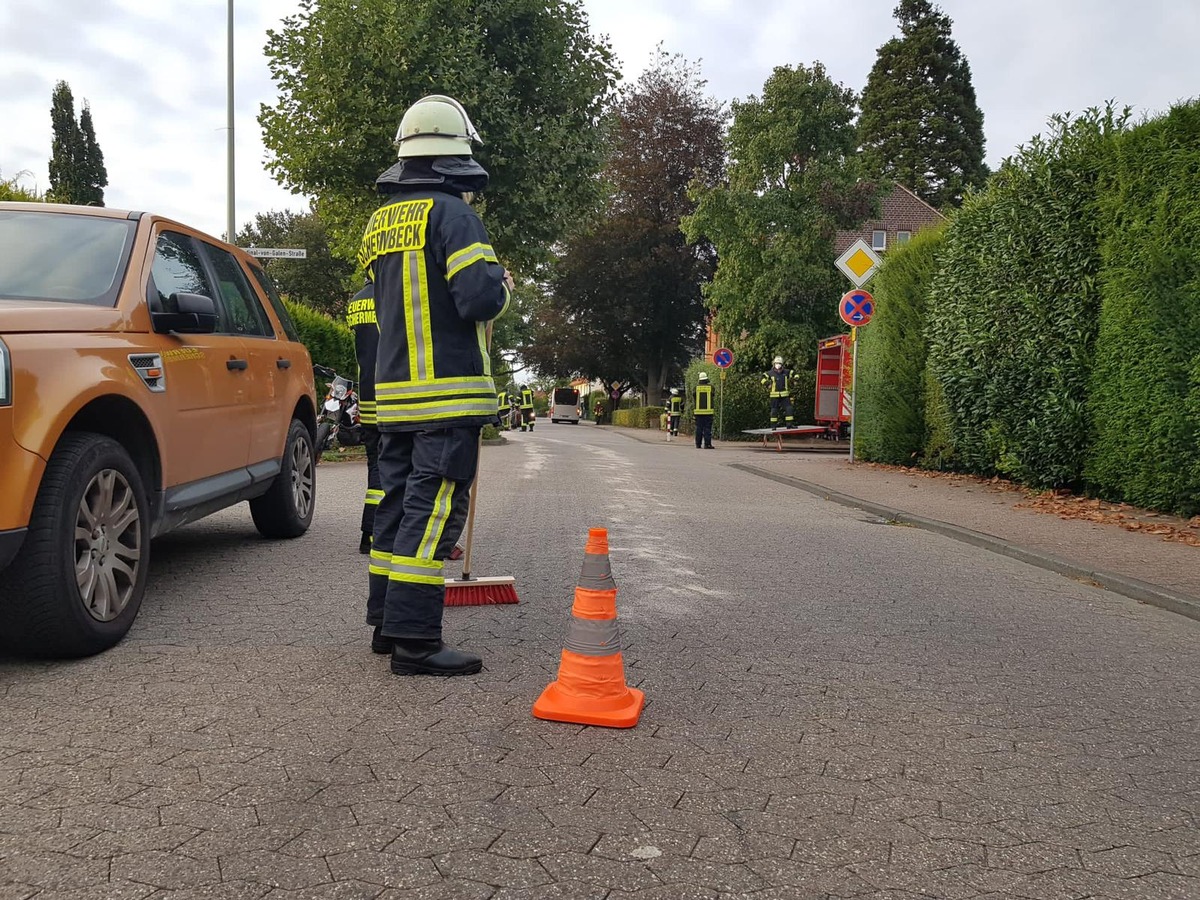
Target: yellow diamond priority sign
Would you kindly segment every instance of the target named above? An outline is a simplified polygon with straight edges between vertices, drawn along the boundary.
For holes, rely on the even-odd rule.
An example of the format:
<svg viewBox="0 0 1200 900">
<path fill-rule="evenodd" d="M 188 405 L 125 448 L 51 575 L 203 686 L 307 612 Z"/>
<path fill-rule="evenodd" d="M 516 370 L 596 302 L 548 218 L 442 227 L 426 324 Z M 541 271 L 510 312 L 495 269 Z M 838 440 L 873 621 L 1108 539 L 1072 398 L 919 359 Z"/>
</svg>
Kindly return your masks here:
<svg viewBox="0 0 1200 900">
<path fill-rule="evenodd" d="M 861 287 L 876 271 L 881 264 L 880 258 L 864 240 L 860 238 L 853 243 L 835 262 L 836 266 L 847 276 L 856 287 Z"/>
</svg>

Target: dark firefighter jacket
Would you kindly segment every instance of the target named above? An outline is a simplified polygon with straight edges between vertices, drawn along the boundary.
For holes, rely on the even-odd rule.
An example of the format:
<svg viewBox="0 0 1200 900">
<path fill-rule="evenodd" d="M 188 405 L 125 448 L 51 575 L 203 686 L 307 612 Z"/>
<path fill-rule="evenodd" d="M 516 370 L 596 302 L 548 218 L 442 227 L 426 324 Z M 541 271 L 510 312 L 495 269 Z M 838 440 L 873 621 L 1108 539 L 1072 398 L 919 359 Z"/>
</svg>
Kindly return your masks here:
<svg viewBox="0 0 1200 900">
<path fill-rule="evenodd" d="M 766 385 L 771 384 L 770 397 L 787 397 L 790 393 L 792 378 L 791 371 L 786 368 L 773 368 L 764 373 L 761 379 L 761 384 Z"/>
<path fill-rule="evenodd" d="M 673 395 L 669 398 L 668 409 L 669 416 L 678 416 L 682 415 L 682 398 L 677 395 Z"/>
<path fill-rule="evenodd" d="M 697 384 L 694 396 L 694 401 L 693 416 L 712 416 L 714 412 L 712 401 L 712 387 L 710 383 L 704 382 Z"/>
<path fill-rule="evenodd" d="M 522 410 L 534 408 L 534 399 L 532 390 L 527 387 L 521 388 L 520 407 Z"/>
<path fill-rule="evenodd" d="M 368 283 L 352 298 L 348 307 L 347 322 L 353 333 L 355 344 L 355 350 L 359 371 L 358 378 L 359 416 L 362 424 L 373 426 L 377 424 L 376 411 L 375 376 L 379 334 L 376 319 L 372 285 Z"/>
<path fill-rule="evenodd" d="M 436 159 L 403 160 L 378 179 L 379 190 L 389 196 L 369 220 L 358 257 L 373 285 L 379 333 L 376 391 L 378 426 L 382 431 L 414 431 L 432 427 L 481 426 L 495 421 L 497 400 L 486 342 L 485 324 L 503 313 L 510 299 L 501 268 L 479 217 L 459 195 L 479 187 L 470 177 L 455 179 L 453 164 L 484 171 L 470 160 Z"/>
</svg>

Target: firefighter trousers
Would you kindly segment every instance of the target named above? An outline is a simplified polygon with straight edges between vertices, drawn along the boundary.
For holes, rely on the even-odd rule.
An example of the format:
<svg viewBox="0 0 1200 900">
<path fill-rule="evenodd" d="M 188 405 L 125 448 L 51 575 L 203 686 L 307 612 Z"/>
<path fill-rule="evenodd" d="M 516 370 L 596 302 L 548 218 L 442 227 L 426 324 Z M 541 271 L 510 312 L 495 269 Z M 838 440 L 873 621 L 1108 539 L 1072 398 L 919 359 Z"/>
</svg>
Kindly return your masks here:
<svg viewBox="0 0 1200 900">
<path fill-rule="evenodd" d="M 442 567 L 464 527 L 469 503 L 469 489 L 477 471 L 479 426 L 408 432 L 381 432 L 379 466 L 384 495 L 376 512 L 374 538 L 370 558 L 367 624 L 382 627 L 381 635 L 394 638 L 441 639 L 445 587 Z"/>
<path fill-rule="evenodd" d="M 361 530 L 364 535 L 373 535 L 374 525 L 376 510 L 383 496 L 379 468 L 379 454 L 380 434 L 376 427 L 362 425 L 363 440 L 367 461 L 367 489 L 365 497 L 361 525 Z"/>
<path fill-rule="evenodd" d="M 793 406 L 789 397 L 770 397 L 770 422 L 772 426 L 779 424 L 781 417 L 786 425 L 790 425 L 794 424 L 794 413 Z"/>
<path fill-rule="evenodd" d="M 710 413 L 709 415 L 695 415 L 695 445 L 698 449 L 702 447 L 712 448 L 712 433 L 713 417 Z"/>
</svg>

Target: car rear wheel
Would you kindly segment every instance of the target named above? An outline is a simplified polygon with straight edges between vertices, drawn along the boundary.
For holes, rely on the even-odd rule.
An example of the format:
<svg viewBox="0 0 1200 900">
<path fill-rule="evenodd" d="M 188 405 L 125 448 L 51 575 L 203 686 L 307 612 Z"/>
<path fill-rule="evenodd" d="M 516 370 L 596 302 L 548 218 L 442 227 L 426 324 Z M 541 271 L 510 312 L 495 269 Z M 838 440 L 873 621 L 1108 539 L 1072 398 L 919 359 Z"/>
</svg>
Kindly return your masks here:
<svg viewBox="0 0 1200 900">
<path fill-rule="evenodd" d="M 293 420 L 289 430 L 279 473 L 266 493 L 250 502 L 251 514 L 255 525 L 262 535 L 269 538 L 293 538 L 305 533 L 311 523 L 315 507 L 315 454 L 312 439 L 306 426 L 298 420 Z"/>
<path fill-rule="evenodd" d="M 22 547 L 0 584 L 0 645 L 18 655 L 66 658 L 88 656 L 109 648 L 124 638 L 141 607 L 148 569 L 150 538 L 149 506 L 141 476 L 126 450 L 119 443 L 101 434 L 79 432 L 65 435 L 48 461 Z"/>
</svg>

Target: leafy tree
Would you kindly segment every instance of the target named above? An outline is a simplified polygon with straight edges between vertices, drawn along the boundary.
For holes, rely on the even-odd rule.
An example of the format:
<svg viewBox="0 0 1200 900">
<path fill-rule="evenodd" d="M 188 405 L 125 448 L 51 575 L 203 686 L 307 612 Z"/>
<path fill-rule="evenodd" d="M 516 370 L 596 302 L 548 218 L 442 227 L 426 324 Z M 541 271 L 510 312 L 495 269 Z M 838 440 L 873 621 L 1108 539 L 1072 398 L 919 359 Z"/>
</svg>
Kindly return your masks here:
<svg viewBox="0 0 1200 900">
<path fill-rule="evenodd" d="M 23 171 L 8 179 L 0 177 L 0 201 L 29 202 L 44 202 L 46 198 L 38 193 L 36 188 L 26 188 L 20 184 L 22 177 L 29 175 L 28 171 Z"/>
<path fill-rule="evenodd" d="M 936 207 L 961 205 L 965 189 L 982 185 L 988 174 L 984 159 L 983 115 L 977 104 L 968 62 L 951 36 L 952 20 L 928 0 L 901 0 L 894 11 L 902 33 L 881 45 L 862 97 L 862 112 L 859 125 L 860 140 L 870 171 L 882 178 L 899 182 Z"/>
<path fill-rule="evenodd" d="M 836 231 L 855 228 L 877 209 L 877 186 L 862 179 L 855 151 L 855 93 L 830 79 L 819 61 L 812 66 L 777 67 L 764 85 L 763 95 L 733 104 L 734 120 L 727 140 L 731 162 L 727 184 L 696 189 L 697 212 L 683 221 L 689 239 L 709 238 L 717 250 L 720 264 L 706 294 L 714 313 L 714 326 L 739 352 L 738 368 L 766 369 L 777 352 L 797 371 L 813 364 L 817 339 L 844 329 L 836 313 L 836 299 L 845 289 L 844 279 L 834 265 Z"/>
<path fill-rule="evenodd" d="M 96 138 L 89 105 L 85 102 L 80 118 L 81 154 L 78 164 L 80 169 L 79 174 L 81 197 L 76 201 L 85 205 L 104 206 L 104 189 L 109 183 L 103 155 Z"/>
<path fill-rule="evenodd" d="M 569 223 L 594 203 L 600 188 L 594 177 L 602 162 L 605 137 L 598 123 L 618 77 L 607 40 L 592 38 L 580 0 L 415 0 L 302 0 L 299 14 L 285 18 L 281 29 L 269 31 L 265 50 L 280 100 L 259 113 L 271 171 L 283 185 L 319 198 L 321 212 L 335 238 L 336 254 L 352 260 L 366 219 L 375 204 L 374 180 L 395 159 L 394 136 L 404 110 L 422 96 L 440 92 L 461 100 L 486 143 L 476 153 L 492 177 L 481 208 L 498 253 L 509 267 L 532 269 Z"/>
<path fill-rule="evenodd" d="M 49 200 L 60 203 L 81 203 L 84 192 L 80 168 L 80 162 L 83 152 L 83 136 L 75 116 L 73 95 L 69 86 L 65 81 L 58 81 L 52 94 L 51 118 L 52 122 L 52 155 L 49 161 Z"/>
<path fill-rule="evenodd" d="M 680 220 L 695 209 L 686 189 L 691 180 L 711 185 L 721 177 L 724 165 L 722 134 L 726 116 L 723 105 L 707 96 L 697 68 L 677 56 L 671 57 L 660 51 L 656 64 L 641 77 L 615 109 L 613 151 L 603 174 L 610 193 L 602 217 L 569 237 L 551 283 L 551 298 L 536 313 L 532 343 L 521 351 L 543 372 L 560 377 L 576 376 L 597 377 L 644 389 L 650 404 L 659 401 L 666 383 L 701 346 L 705 312 L 701 286 L 710 279 L 716 260 L 711 246 L 704 240 L 688 241 L 681 232 Z"/>
<path fill-rule="evenodd" d="M 262 263 L 281 293 L 293 300 L 336 318 L 344 317 L 349 298 L 360 285 L 353 282 L 355 265 L 332 254 L 330 241 L 325 224 L 316 212 L 273 211 L 256 214 L 253 223 L 246 226 L 238 233 L 237 245 L 245 247 L 279 247 L 302 248 L 307 251 L 306 259 L 263 259 Z"/>
</svg>

